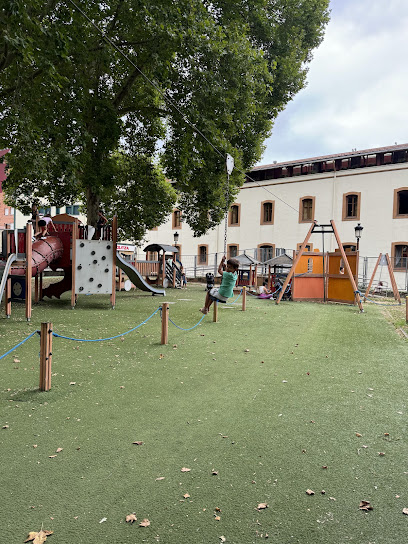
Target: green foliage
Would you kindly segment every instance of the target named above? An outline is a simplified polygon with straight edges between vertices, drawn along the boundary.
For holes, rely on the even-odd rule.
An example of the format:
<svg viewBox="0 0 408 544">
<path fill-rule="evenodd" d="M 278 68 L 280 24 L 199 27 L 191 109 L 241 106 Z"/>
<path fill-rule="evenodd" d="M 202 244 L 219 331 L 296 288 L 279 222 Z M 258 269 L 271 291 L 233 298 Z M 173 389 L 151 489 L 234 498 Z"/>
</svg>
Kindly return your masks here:
<svg viewBox="0 0 408 544">
<path fill-rule="evenodd" d="M 170 209 L 175 195 L 158 182 L 158 167 L 146 167 L 153 162 L 161 165 L 168 177 L 176 182 L 184 218 L 198 236 L 219 223 L 225 208 L 245 179 L 239 170 L 245 171 L 261 158 L 264 141 L 271 131 L 275 117 L 303 86 L 312 51 L 322 40 L 324 27 L 328 20 L 328 0 L 226 0 L 194 2 L 190 0 L 169 1 L 112 0 L 108 3 L 90 0 L 80 5 L 82 10 L 131 61 L 125 59 L 69 1 L 27 2 L 2 0 L 0 15 L 0 74 L 0 147 L 10 147 L 10 175 L 4 187 L 9 201 L 25 212 L 33 201 L 44 198 L 52 205 L 80 198 L 87 203 L 89 223 L 96 223 L 98 205 L 122 208 L 122 195 L 126 192 L 127 210 L 137 209 L 143 187 L 154 187 L 160 195 L 157 200 L 145 196 L 145 206 L 131 223 L 122 226 L 129 236 L 142 236 L 141 228 L 163 222 L 163 198 L 168 197 L 165 209 Z M 227 152 L 233 156 L 237 167 L 232 176 L 227 196 L 224 157 Z M 143 184 L 137 188 L 132 162 L 143 170 Z M 123 152 L 132 157 L 124 169 L 133 176 L 118 177 L 117 172 L 124 168 Z M 204 138 L 186 120 L 199 129 Z M 121 216 L 127 221 L 128 211 Z"/>
</svg>

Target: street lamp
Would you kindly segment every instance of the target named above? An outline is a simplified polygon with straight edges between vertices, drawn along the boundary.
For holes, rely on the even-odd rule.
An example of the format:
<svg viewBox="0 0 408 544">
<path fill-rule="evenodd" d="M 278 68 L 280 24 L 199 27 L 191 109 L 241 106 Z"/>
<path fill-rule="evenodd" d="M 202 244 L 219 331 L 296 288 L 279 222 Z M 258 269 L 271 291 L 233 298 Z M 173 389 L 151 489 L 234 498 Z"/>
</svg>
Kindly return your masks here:
<svg viewBox="0 0 408 544">
<path fill-rule="evenodd" d="M 357 252 L 359 249 L 359 241 L 361 237 L 363 228 L 359 222 L 355 228 L 355 235 L 357 242 Z"/>
<path fill-rule="evenodd" d="M 179 239 L 179 233 L 176 231 L 173 236 L 174 238 L 174 242 L 176 245 Z"/>
</svg>

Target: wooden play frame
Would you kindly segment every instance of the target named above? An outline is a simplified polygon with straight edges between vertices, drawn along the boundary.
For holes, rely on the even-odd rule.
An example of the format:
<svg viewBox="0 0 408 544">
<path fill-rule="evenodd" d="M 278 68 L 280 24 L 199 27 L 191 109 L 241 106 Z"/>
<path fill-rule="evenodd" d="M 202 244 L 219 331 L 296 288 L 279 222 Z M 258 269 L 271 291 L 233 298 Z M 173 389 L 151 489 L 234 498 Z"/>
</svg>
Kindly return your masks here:
<svg viewBox="0 0 408 544">
<path fill-rule="evenodd" d="M 288 285 L 295 273 L 296 268 L 302 256 L 305 252 L 306 246 L 312 234 L 320 232 L 324 233 L 333 233 L 337 242 L 341 257 L 343 261 L 347 276 L 351 284 L 353 290 L 355 302 L 359 306 L 360 312 L 364 312 L 360 296 L 349 262 L 345 251 L 344 250 L 338 231 L 333 220 L 330 221 L 330 224 L 325 224 L 319 225 L 315 219 L 312 224 L 302 244 L 282 287 L 281 291 L 275 303 L 279 304 Z M 326 276 L 326 270 L 323 270 L 323 276 Z M 325 228 L 329 228 L 332 230 L 325 230 Z M 320 228 L 323 230 L 316 230 Z"/>
<path fill-rule="evenodd" d="M 392 287 L 395 301 L 396 299 L 401 305 L 401 299 L 396 282 L 390 258 L 388 253 L 386 253 L 385 256 L 387 262 L 387 266 Z M 366 290 L 364 295 L 364 299 L 368 301 L 369 292 L 371 288 L 379 265 L 384 254 L 380 253 L 375 266 L 373 272 Z"/>
</svg>

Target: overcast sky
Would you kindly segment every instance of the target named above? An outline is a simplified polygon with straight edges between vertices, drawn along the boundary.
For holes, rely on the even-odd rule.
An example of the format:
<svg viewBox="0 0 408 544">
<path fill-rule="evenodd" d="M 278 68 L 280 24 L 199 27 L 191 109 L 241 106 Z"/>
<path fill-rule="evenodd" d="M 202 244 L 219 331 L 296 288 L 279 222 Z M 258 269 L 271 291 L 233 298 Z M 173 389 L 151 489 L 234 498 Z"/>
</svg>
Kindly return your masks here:
<svg viewBox="0 0 408 544">
<path fill-rule="evenodd" d="M 266 143 L 267 147 L 259 164 L 267 164 L 277 161 L 293 160 L 350 151 L 354 148 L 365 149 L 408 142 L 408 106 L 407 102 L 408 88 L 408 0 L 330 0 L 331 20 L 326 29 L 324 40 L 314 54 L 307 77 L 308 85 L 294 99 L 276 121 L 271 138 Z"/>
</svg>

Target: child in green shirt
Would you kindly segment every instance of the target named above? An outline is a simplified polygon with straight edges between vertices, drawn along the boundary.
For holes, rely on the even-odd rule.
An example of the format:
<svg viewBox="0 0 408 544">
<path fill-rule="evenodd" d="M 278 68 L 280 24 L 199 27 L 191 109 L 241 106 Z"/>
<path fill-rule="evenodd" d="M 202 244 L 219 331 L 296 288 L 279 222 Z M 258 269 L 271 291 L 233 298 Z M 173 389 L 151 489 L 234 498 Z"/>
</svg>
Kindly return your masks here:
<svg viewBox="0 0 408 544">
<path fill-rule="evenodd" d="M 230 258 L 225 266 L 226 257 L 223 256 L 218 268 L 218 272 L 222 277 L 220 288 L 214 288 L 207 292 L 204 307 L 199 310 L 204 314 L 207 314 L 213 301 L 219 301 L 226 302 L 228 298 L 232 297 L 233 293 L 233 289 L 237 280 L 237 271 L 239 267 L 239 263 L 236 259 Z"/>
</svg>

